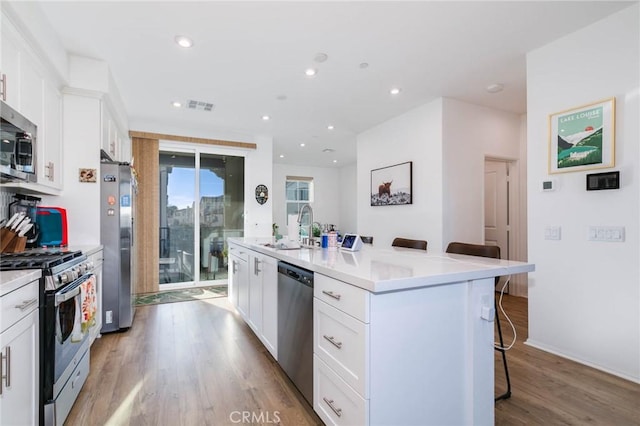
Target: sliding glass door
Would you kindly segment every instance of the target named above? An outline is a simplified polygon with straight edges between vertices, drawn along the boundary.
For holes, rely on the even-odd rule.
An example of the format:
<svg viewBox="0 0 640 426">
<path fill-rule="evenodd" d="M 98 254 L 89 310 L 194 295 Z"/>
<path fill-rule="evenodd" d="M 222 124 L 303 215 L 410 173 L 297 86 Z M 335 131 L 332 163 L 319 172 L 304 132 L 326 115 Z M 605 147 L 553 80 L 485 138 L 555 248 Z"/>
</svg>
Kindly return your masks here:
<svg viewBox="0 0 640 426">
<path fill-rule="evenodd" d="M 226 238 L 230 236 L 243 236 L 244 188 L 244 157 L 231 155 L 200 148 L 185 149 L 181 146 L 161 143 L 159 159 L 160 187 L 160 226 L 159 243 L 160 257 L 159 268 L 160 284 L 162 289 L 190 286 L 226 284 L 227 277 Z"/>
</svg>

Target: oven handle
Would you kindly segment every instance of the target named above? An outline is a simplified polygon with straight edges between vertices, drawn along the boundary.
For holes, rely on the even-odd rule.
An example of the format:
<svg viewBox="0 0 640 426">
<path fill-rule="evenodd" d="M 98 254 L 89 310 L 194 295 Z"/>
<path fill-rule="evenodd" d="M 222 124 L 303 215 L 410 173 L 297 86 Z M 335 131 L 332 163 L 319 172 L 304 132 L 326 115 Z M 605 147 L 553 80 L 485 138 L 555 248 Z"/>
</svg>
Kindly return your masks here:
<svg viewBox="0 0 640 426">
<path fill-rule="evenodd" d="M 76 296 L 80 293 L 81 289 L 81 284 L 88 280 L 93 274 L 86 274 L 79 278 L 73 283 L 68 286 L 62 291 L 55 294 L 55 307 L 59 306 L 60 304 L 65 302 Z"/>
</svg>

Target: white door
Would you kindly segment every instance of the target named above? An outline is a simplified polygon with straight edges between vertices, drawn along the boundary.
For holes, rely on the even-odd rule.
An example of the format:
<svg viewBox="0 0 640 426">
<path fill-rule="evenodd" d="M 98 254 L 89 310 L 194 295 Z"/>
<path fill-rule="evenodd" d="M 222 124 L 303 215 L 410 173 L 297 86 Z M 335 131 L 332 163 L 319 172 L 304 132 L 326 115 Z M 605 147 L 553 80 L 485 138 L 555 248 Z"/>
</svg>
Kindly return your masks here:
<svg viewBox="0 0 640 426">
<path fill-rule="evenodd" d="M 484 203 L 485 215 L 485 245 L 496 245 L 500 247 L 501 255 L 502 259 L 509 259 L 509 234 L 510 230 L 509 225 L 509 162 L 503 161 L 485 160 Z"/>
</svg>

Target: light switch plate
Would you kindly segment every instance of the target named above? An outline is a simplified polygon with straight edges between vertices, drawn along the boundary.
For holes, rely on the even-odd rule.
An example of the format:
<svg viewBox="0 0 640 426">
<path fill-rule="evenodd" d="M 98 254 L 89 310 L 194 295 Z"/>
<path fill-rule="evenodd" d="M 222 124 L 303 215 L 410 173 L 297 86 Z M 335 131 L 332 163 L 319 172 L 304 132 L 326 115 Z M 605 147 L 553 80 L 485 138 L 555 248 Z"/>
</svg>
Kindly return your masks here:
<svg viewBox="0 0 640 426">
<path fill-rule="evenodd" d="M 625 242 L 625 227 L 621 226 L 590 226 L 589 231 L 588 240 L 593 241 L 616 242 Z"/>
<path fill-rule="evenodd" d="M 546 226 L 545 229 L 545 240 L 561 240 L 561 227 L 559 226 Z"/>
</svg>

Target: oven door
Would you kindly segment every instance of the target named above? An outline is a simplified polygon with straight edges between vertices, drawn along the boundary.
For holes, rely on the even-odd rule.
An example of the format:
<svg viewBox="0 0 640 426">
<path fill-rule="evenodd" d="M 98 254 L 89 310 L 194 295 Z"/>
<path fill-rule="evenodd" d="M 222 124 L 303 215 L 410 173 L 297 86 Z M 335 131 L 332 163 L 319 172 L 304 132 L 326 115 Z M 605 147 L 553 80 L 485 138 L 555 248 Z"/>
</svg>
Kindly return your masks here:
<svg viewBox="0 0 640 426">
<path fill-rule="evenodd" d="M 79 278 L 55 293 L 54 302 L 55 311 L 54 348 L 55 355 L 54 376 L 54 388 L 60 389 L 63 383 L 58 383 L 70 365 L 73 359 L 89 337 L 89 329 L 92 324 L 91 312 L 95 313 L 95 309 L 90 309 L 95 303 L 95 276 L 90 273 Z"/>
</svg>

